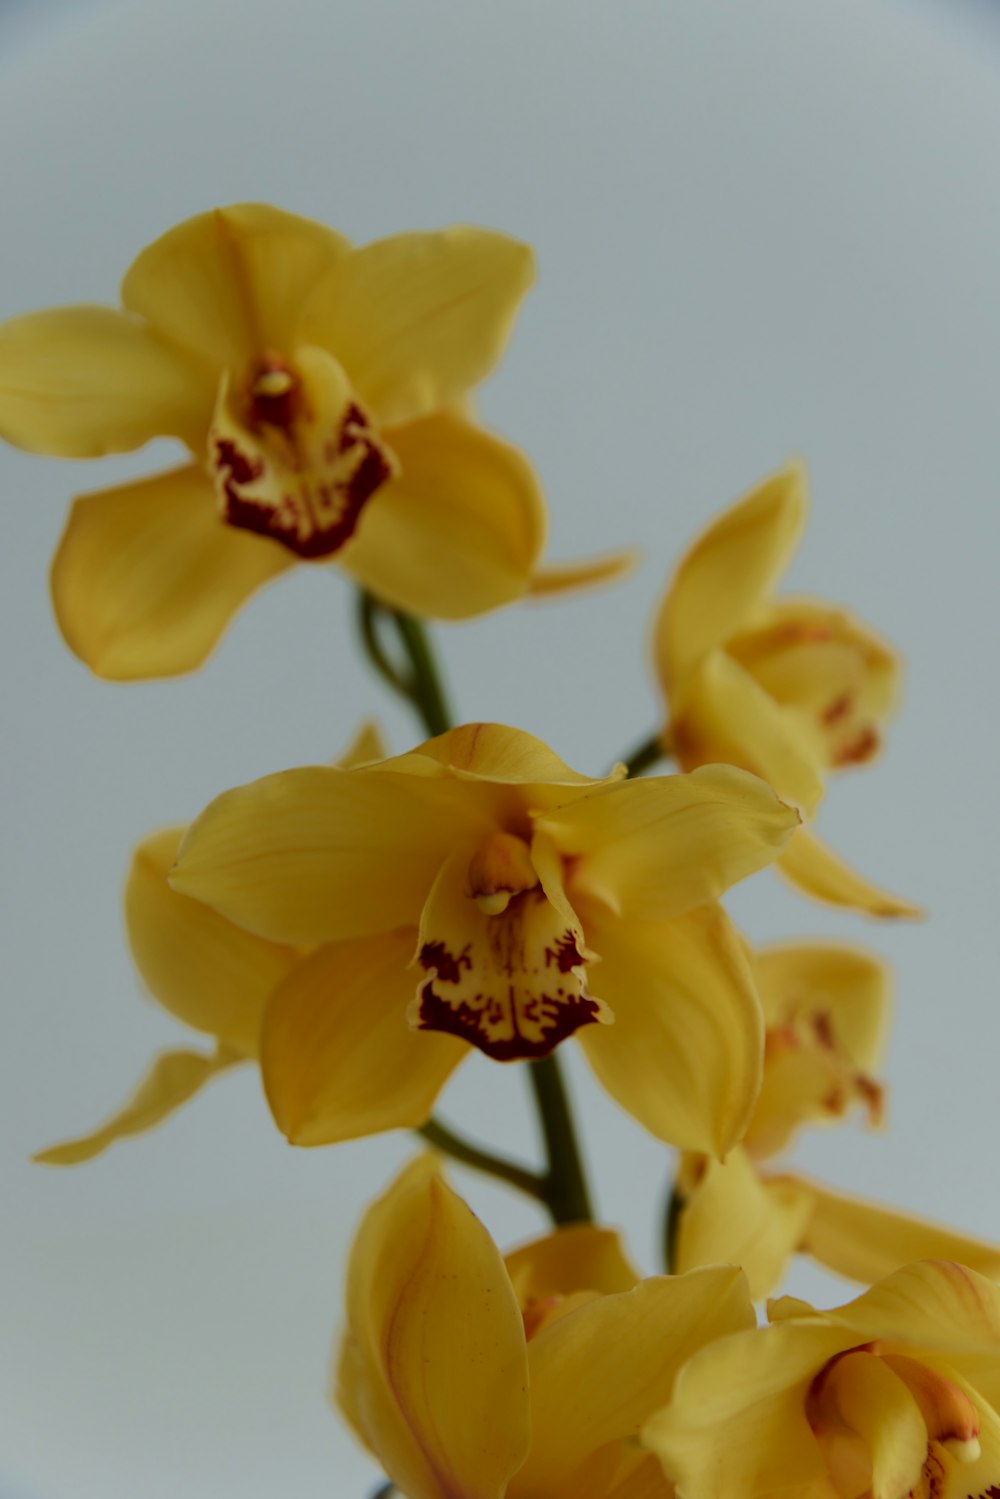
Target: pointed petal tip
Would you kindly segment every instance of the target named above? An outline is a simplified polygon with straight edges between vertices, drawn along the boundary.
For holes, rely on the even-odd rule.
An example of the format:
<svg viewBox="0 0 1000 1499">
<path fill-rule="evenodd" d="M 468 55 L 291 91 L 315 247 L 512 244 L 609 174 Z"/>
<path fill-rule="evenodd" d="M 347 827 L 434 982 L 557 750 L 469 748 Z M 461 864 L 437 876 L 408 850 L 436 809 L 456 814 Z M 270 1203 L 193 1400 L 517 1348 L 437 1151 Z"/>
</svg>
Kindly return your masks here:
<svg viewBox="0 0 1000 1499">
<path fill-rule="evenodd" d="M 640 548 L 630 547 L 574 561 L 549 564 L 536 569 L 528 585 L 527 596 L 531 600 L 547 599 L 559 594 L 614 583 L 628 576 L 637 569 L 644 557 Z"/>
</svg>

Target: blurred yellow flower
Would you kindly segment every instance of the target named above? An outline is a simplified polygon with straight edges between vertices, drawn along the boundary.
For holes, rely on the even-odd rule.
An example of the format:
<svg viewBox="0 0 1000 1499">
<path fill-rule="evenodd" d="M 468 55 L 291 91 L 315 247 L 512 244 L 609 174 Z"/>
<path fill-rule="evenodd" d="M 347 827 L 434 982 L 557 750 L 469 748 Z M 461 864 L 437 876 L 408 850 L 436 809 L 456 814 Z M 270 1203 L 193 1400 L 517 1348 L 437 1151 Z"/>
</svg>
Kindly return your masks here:
<svg viewBox="0 0 1000 1499">
<path fill-rule="evenodd" d="M 538 1059 L 577 1030 L 590 1064 L 609 1092 L 656 1135 L 685 1147 L 722 1155 L 742 1136 L 759 1088 L 763 1037 L 760 1009 L 745 952 L 716 898 L 731 884 L 771 862 L 799 820 L 763 781 L 727 765 L 637 782 L 579 776 L 533 736 L 500 725 L 472 724 L 432 739 L 408 754 L 347 772 L 323 766 L 290 771 L 226 793 L 197 818 L 183 844 L 171 884 L 267 941 L 319 949 L 290 972 L 268 1001 L 260 1040 L 264 1084 L 278 1124 L 296 1144 L 321 1144 L 384 1128 L 424 1122 L 434 1094 L 472 1045 L 498 1060 Z M 416 1079 L 425 1084 L 425 1102 L 414 1105 Z"/>
<path fill-rule="evenodd" d="M 703 1270 L 688 1277 L 638 1279 L 609 1231 L 587 1227 L 561 1230 L 503 1259 L 485 1229 L 424 1156 L 413 1163 L 364 1217 L 347 1268 L 346 1328 L 338 1361 L 335 1395 L 348 1422 L 406 1499 L 672 1499 L 673 1490 L 653 1457 L 638 1446 L 637 1435 L 647 1418 L 669 1399 L 677 1369 L 709 1340 L 753 1325 L 754 1316 L 742 1275 L 732 1267 Z"/>
<path fill-rule="evenodd" d="M 995 1499 L 1000 1492 L 1000 1287 L 972 1270 L 953 1262 L 933 1261 L 903 1267 L 851 1303 L 823 1313 L 789 1297 L 770 1306 L 771 1327 L 724 1336 L 700 1350 L 679 1373 L 670 1405 L 644 1426 L 642 1439 L 657 1452 L 684 1499 L 817 1499 Z"/>
<path fill-rule="evenodd" d="M 121 679 L 174 675 L 200 665 L 235 611 L 257 588 L 298 561 L 333 559 L 386 603 L 419 614 L 451 619 L 477 614 L 522 596 L 612 576 L 629 563 L 625 555 L 539 572 L 547 515 L 533 470 L 520 453 L 482 430 L 468 414 L 464 398 L 496 365 L 535 269 L 530 248 L 496 232 L 467 227 L 401 235 L 356 249 L 332 229 L 264 205 L 242 204 L 201 214 L 176 226 L 140 254 L 121 284 L 122 310 L 87 304 L 20 316 L 0 327 L 0 437 L 29 450 L 70 458 L 134 450 L 156 436 L 178 437 L 192 452 L 185 466 L 77 499 L 54 562 L 51 582 L 57 617 L 68 644 L 99 676 Z"/>
<path fill-rule="evenodd" d="M 899 690 L 900 662 L 897 654 L 866 625 L 843 609 L 808 598 L 774 598 L 772 591 L 797 546 L 807 513 L 805 471 L 791 464 L 768 479 L 714 521 L 685 555 L 659 608 L 654 632 L 655 663 L 670 712 L 664 740 L 685 770 L 710 762 L 729 762 L 759 774 L 810 817 L 817 809 L 827 773 L 868 763 L 879 750 L 883 726 L 894 709 Z M 786 877 L 815 898 L 882 916 L 916 915 L 918 909 L 875 887 L 844 864 L 810 830 L 802 828 L 777 864 Z"/>
<path fill-rule="evenodd" d="M 794 1253 L 806 1254 L 845 1277 L 869 1283 L 916 1259 L 954 1258 L 986 1274 L 1000 1277 L 1000 1248 L 908 1215 L 823 1187 L 797 1175 L 764 1171 L 763 1164 L 786 1149 L 804 1125 L 835 1123 L 859 1107 L 876 1126 L 882 1122 L 885 1093 L 872 1074 L 881 1062 L 889 1020 L 890 978 L 886 965 L 863 950 L 841 945 L 803 944 L 768 947 L 753 954 L 753 967 L 766 1023 L 763 1086 L 744 1138 L 723 1162 L 691 1153 L 682 1158 L 678 1181 L 683 1203 L 677 1229 L 673 1267 L 680 1271 L 732 1260 L 743 1267 L 756 1300 L 777 1288 Z"/>
</svg>

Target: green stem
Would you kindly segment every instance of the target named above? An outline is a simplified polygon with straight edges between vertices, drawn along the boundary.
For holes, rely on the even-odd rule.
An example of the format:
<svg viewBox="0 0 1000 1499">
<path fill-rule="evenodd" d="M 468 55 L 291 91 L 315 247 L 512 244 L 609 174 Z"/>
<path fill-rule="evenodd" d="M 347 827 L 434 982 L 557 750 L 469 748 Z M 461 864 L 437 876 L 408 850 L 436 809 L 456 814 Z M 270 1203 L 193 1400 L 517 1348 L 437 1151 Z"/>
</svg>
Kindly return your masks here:
<svg viewBox="0 0 1000 1499">
<path fill-rule="evenodd" d="M 411 699 L 429 734 L 435 736 L 445 733 L 451 726 L 451 717 L 443 684 L 426 630 L 421 621 L 401 611 L 392 610 L 391 615 L 409 659 L 412 673 L 409 686 Z"/>
<path fill-rule="evenodd" d="M 528 1070 L 545 1142 L 548 1165 L 543 1177 L 466 1141 L 433 1119 L 418 1131 L 433 1146 L 472 1167 L 504 1180 L 545 1204 L 555 1224 L 593 1221 L 592 1209 L 570 1107 L 556 1055 L 529 1065 Z M 386 608 L 365 591 L 359 601 L 359 629 L 368 655 L 379 674 L 414 707 L 431 737 L 447 732 L 452 722 L 445 689 L 428 635 L 421 621 L 403 611 Z M 383 613 L 392 619 L 409 664 L 408 673 L 397 668 L 385 651 L 378 634 L 378 618 Z"/>
<path fill-rule="evenodd" d="M 359 590 L 357 598 L 357 621 L 360 634 L 368 656 L 377 671 L 394 691 L 405 697 L 412 699 L 411 685 L 386 653 L 378 634 L 378 621 L 381 610 L 376 600 L 366 590 Z"/>
<path fill-rule="evenodd" d="M 664 1267 L 667 1274 L 675 1274 L 677 1236 L 681 1214 L 685 1205 L 683 1197 L 675 1180 L 672 1186 L 666 1204 L 663 1229 L 663 1255 Z"/>
<path fill-rule="evenodd" d="M 593 1215 L 589 1193 L 567 1093 L 558 1056 L 554 1054 L 528 1065 L 528 1072 L 543 1132 L 548 1160 L 546 1180 L 545 1202 L 555 1225 L 579 1222 L 593 1222 Z"/>
<path fill-rule="evenodd" d="M 669 750 L 665 747 L 663 734 L 655 733 L 636 747 L 627 755 L 622 757 L 631 778 L 640 775 L 669 756 Z"/>
<path fill-rule="evenodd" d="M 505 1181 L 510 1185 L 542 1202 L 546 1201 L 547 1183 L 541 1176 L 506 1159 L 475 1145 L 458 1135 L 439 1121 L 432 1118 L 416 1131 L 434 1148 L 472 1168 Z"/>
</svg>

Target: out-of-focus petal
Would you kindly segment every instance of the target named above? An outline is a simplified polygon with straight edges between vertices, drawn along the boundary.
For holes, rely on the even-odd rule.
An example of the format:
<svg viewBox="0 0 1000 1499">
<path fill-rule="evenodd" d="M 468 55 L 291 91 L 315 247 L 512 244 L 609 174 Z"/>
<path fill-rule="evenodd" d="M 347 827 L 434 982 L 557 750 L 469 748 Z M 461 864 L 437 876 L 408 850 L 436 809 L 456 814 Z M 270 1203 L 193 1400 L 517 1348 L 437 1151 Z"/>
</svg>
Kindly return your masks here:
<svg viewBox="0 0 1000 1499">
<path fill-rule="evenodd" d="M 467 835 L 472 847 L 492 831 L 492 823 L 458 782 L 424 776 L 401 775 L 377 766 L 369 770 L 344 772 L 331 767 L 310 767 L 276 774 L 227 792 L 212 802 L 189 829 L 170 879 L 172 887 L 205 902 L 246 928 L 274 940 L 307 945 L 418 924 L 421 910 L 439 868 L 456 842 Z"/>
<path fill-rule="evenodd" d="M 427 1120 L 440 1089 L 469 1049 L 451 1037 L 413 1032 L 405 1017 L 417 981 L 411 965 L 416 936 L 413 928 L 330 944 L 302 961 L 274 993 L 266 1013 L 261 1039 L 261 1064 L 264 1087 L 277 1123 L 292 1143 L 305 1146 L 331 1143 L 394 1128 L 415 1127 Z"/>
<path fill-rule="evenodd" d="M 217 371 L 226 366 L 238 376 L 251 358 L 269 351 L 290 352 L 298 310 L 313 287 L 350 248 L 349 242 L 337 233 L 310 220 L 261 204 L 239 204 L 199 214 L 170 229 L 140 254 L 124 277 L 121 296 L 125 307 L 145 318 L 162 336 L 201 357 Z"/>
<path fill-rule="evenodd" d="M 616 1474 L 611 1487 L 607 1492 L 606 1499 L 674 1499 L 675 1489 L 665 1475 L 658 1459 L 652 1455 L 637 1456 L 628 1465 L 626 1471 L 620 1475 Z"/>
<path fill-rule="evenodd" d="M 623 1294 L 599 1298 L 546 1326 L 528 1345 L 533 1442 L 530 1454 L 508 1489 L 508 1499 L 578 1499 L 582 1493 L 602 1493 L 598 1469 L 605 1466 L 604 1482 L 612 1480 L 619 1456 L 612 1444 L 635 1439 L 646 1420 L 669 1399 L 678 1370 L 705 1342 L 753 1325 L 754 1316 L 744 1276 L 732 1266 L 698 1271 L 683 1277 L 652 1277 Z M 580 1487 L 584 1473 L 590 1486 Z"/>
<path fill-rule="evenodd" d="M 681 717 L 673 723 L 672 731 L 684 766 L 714 761 L 738 765 L 767 781 L 779 795 L 810 815 L 822 799 L 824 787 L 818 769 L 822 754 L 807 722 L 775 701 L 736 661 L 720 650 L 709 655 L 691 675 Z"/>
<path fill-rule="evenodd" d="M 77 498 L 52 566 L 51 585 L 57 619 L 68 645 L 100 677 L 122 680 L 178 675 L 198 667 L 216 644 L 235 612 L 260 586 L 286 569 L 294 560 L 280 545 L 228 527 L 219 518 L 210 482 L 195 465 Z"/>
<path fill-rule="evenodd" d="M 17 447 L 54 456 L 88 458 L 135 449 L 157 436 L 176 436 L 195 449 L 205 438 L 215 397 L 213 374 L 120 311 L 100 306 L 74 306 L 20 316 L 0 326 L 0 437 Z"/>
<path fill-rule="evenodd" d="M 813 1325 L 790 1322 L 765 1331 L 755 1329 L 723 1337 L 701 1349 L 678 1374 L 670 1405 L 651 1419 L 642 1430 L 642 1441 L 657 1453 L 685 1499 L 741 1499 L 745 1496 L 799 1495 L 813 1492 L 808 1486 L 815 1484 L 819 1495 L 827 1475 L 825 1461 L 805 1415 L 806 1396 L 813 1379 L 829 1360 L 855 1342 L 850 1331 L 818 1321 Z"/>
<path fill-rule="evenodd" d="M 867 1453 L 861 1464 L 862 1482 L 870 1476 L 871 1499 L 899 1499 L 914 1492 L 928 1452 L 928 1432 L 917 1404 L 906 1385 L 883 1360 L 861 1351 L 847 1354 L 825 1373 L 820 1413 L 815 1417 L 817 1433 L 830 1458 L 835 1458 L 839 1444 L 850 1449 L 851 1439 L 860 1438 Z M 834 1426 L 828 1434 L 824 1419 L 828 1412 Z"/>
<path fill-rule="evenodd" d="M 794 1178 L 782 1177 L 774 1181 L 794 1182 L 808 1191 L 813 1207 L 802 1237 L 801 1250 L 844 1277 L 870 1284 L 910 1263 L 921 1260 L 948 1260 L 957 1262 L 993 1280 L 1000 1280 L 1000 1247 L 915 1216 L 839 1192 L 811 1181 L 799 1182 Z"/>
<path fill-rule="evenodd" d="M 389 753 L 379 725 L 374 719 L 365 719 L 343 752 L 335 762 L 338 769 L 345 770 L 355 769 L 385 760 Z"/>
<path fill-rule="evenodd" d="M 135 1092 L 124 1107 L 104 1124 L 90 1133 L 45 1149 L 34 1156 L 37 1163 L 65 1166 L 79 1164 L 100 1154 L 117 1140 L 153 1129 L 189 1100 L 217 1073 L 245 1060 L 242 1056 L 221 1047 L 214 1055 L 182 1050 L 167 1052 L 158 1056 Z"/>
<path fill-rule="evenodd" d="M 824 903 L 855 910 L 874 917 L 920 919 L 925 913 L 921 907 L 881 889 L 851 868 L 809 829 L 803 827 L 796 832 L 777 860 L 776 866 L 781 874 L 798 889 Z"/>
<path fill-rule="evenodd" d="M 755 1301 L 771 1293 L 783 1278 L 788 1262 L 799 1247 L 811 1209 L 811 1193 L 790 1178 L 775 1182 L 763 1181 L 745 1151 L 738 1147 L 723 1161 L 705 1160 L 700 1180 L 688 1197 L 680 1215 L 676 1244 L 676 1270 L 681 1273 L 707 1264 L 738 1263 L 745 1272 Z"/>
<path fill-rule="evenodd" d="M 871 1069 L 881 1064 L 890 1024 L 892 977 L 890 968 L 881 957 L 850 944 L 813 942 L 775 945 L 754 949 L 752 961 L 766 1023 L 774 1027 L 820 1013 L 827 1017 L 837 1043 L 860 1068 Z"/>
<path fill-rule="evenodd" d="M 799 464 L 791 462 L 716 519 L 695 543 L 681 563 L 659 610 L 654 637 L 657 666 L 670 691 L 680 686 L 691 667 L 739 628 L 781 575 L 797 545 L 807 513 L 805 472 Z"/>
<path fill-rule="evenodd" d="M 628 576 L 638 565 L 642 555 L 634 548 L 625 548 L 596 556 L 573 561 L 547 564 L 536 569 L 530 582 L 529 591 L 531 596 L 543 599 L 569 592 L 615 582 Z"/>
<path fill-rule="evenodd" d="M 356 533 L 337 560 L 356 580 L 389 605 L 429 618 L 459 619 L 485 612 L 522 596 L 528 586 L 545 538 L 545 506 L 534 470 L 521 453 L 454 411 L 443 411 L 385 434 L 401 467 L 400 475 L 385 482 L 364 510 Z"/>
<path fill-rule="evenodd" d="M 709 905 L 677 919 L 655 923 L 616 922 L 610 917 L 585 929 L 601 961 L 595 968 L 602 993 L 616 1018 L 614 1025 L 583 1028 L 578 1038 L 598 1079 L 617 1101 L 657 1137 L 683 1148 L 723 1157 L 738 1141 L 746 1127 L 760 1084 L 763 1048 L 763 1022 L 746 955 L 736 933 L 719 905 Z"/>
<path fill-rule="evenodd" d="M 425 416 L 456 400 L 490 373 L 505 348 L 521 299 L 535 278 L 534 257 L 529 247 L 498 232 L 459 226 L 435 232 L 402 234 L 361 247 L 342 258 L 304 303 L 298 326 L 301 339 L 327 346 L 346 367 L 357 393 L 382 424 L 395 426 Z"/>
<path fill-rule="evenodd" d="M 153 996 L 178 1019 L 221 1040 L 245 1056 L 257 1056 L 261 1020 L 268 997 L 298 960 L 293 949 L 255 937 L 204 905 L 172 890 L 166 880 L 184 833 L 184 827 L 173 827 L 149 836 L 136 847 L 125 888 L 125 912 L 131 953 L 138 969 Z"/>
<path fill-rule="evenodd" d="M 565 856 L 581 856 L 571 889 L 583 889 L 625 915 L 645 920 L 678 915 L 722 894 L 730 885 L 774 861 L 800 821 L 798 813 L 781 801 L 768 784 L 732 766 L 714 764 L 685 775 L 654 777 L 612 785 L 546 814 L 539 822 Z"/>
<path fill-rule="evenodd" d="M 529 1446 L 526 1347 L 519 1308 L 499 1254 L 482 1225 L 442 1180 L 419 1164 L 404 1175 L 365 1215 L 351 1254 L 347 1283 L 347 1327 L 339 1369 L 339 1398 L 343 1410 L 393 1482 L 410 1499 L 501 1499 L 509 1476 L 520 1466 Z"/>
<path fill-rule="evenodd" d="M 596 1290 L 605 1295 L 627 1291 L 637 1284 L 640 1277 L 626 1255 L 618 1233 L 610 1229 L 587 1224 L 578 1224 L 561 1228 L 521 1247 L 505 1256 L 505 1264 L 516 1294 L 521 1305 L 569 1295 L 579 1291 Z"/>
</svg>

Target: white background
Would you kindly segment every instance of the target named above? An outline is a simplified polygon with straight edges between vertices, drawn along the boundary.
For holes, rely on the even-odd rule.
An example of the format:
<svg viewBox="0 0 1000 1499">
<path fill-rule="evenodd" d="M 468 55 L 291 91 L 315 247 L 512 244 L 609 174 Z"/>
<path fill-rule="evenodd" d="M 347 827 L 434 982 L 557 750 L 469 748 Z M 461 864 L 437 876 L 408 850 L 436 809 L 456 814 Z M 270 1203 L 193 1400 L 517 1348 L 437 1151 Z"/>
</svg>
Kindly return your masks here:
<svg viewBox="0 0 1000 1499">
<path fill-rule="evenodd" d="M 756 940 L 811 933 L 864 940 L 894 960 L 899 987 L 890 1133 L 832 1132 L 803 1147 L 799 1159 L 824 1178 L 1000 1240 L 996 1129 L 1000 675 L 997 671 L 1000 39 L 989 8 L 954 4 L 939 28 L 930 0 L 906 9 L 887 0 L 496 0 L 290 0 L 145 3 L 49 7 L 37 35 L 16 10 L 0 58 L 0 316 L 74 300 L 113 300 L 119 276 L 138 249 L 176 220 L 216 203 L 263 198 L 332 223 L 357 239 L 461 220 L 499 227 L 536 244 L 542 271 L 503 367 L 482 398 L 486 418 L 533 455 L 548 490 L 557 557 L 638 541 L 647 564 L 624 589 L 545 608 L 525 607 L 438 634 L 462 717 L 508 720 L 541 735 L 577 768 L 595 773 L 656 725 L 659 709 L 645 652 L 649 617 L 673 558 L 706 518 L 794 452 L 809 461 L 815 513 L 790 584 L 850 603 L 902 646 L 911 662 L 905 706 L 878 767 L 838 783 L 821 819 L 826 836 L 868 873 L 932 908 L 929 925 L 890 928 L 809 906 L 765 874 L 739 892 L 731 907 Z M 121 940 L 118 890 L 132 843 L 149 828 L 192 815 L 221 788 L 282 767 L 329 758 L 373 710 L 402 750 L 415 736 L 357 660 L 348 587 L 327 569 L 299 569 L 253 601 L 202 674 L 170 683 L 123 687 L 96 682 L 63 648 L 49 614 L 45 574 L 71 495 L 172 461 L 168 446 L 95 466 L 0 453 L 3 740 L 3 1027 L 0 1054 L 0 1491 L 4 1499 L 266 1499 L 364 1495 L 378 1477 L 324 1404 L 324 1385 L 346 1247 L 361 1209 L 412 1147 L 401 1135 L 313 1153 L 291 1151 L 275 1133 L 251 1072 L 220 1081 L 167 1127 L 72 1173 L 29 1166 L 30 1151 L 94 1123 L 122 1099 L 155 1049 L 182 1041 L 180 1029 L 141 998 Z M 604 1217 L 627 1226 L 635 1254 L 651 1270 L 668 1156 L 571 1067 Z M 536 1148 L 520 1076 L 475 1057 L 446 1096 L 445 1115 L 530 1157 Z M 504 1244 L 542 1228 L 535 1211 L 460 1172 L 462 1187 Z M 793 1288 L 842 1301 L 851 1290 L 802 1266 Z"/>
</svg>

